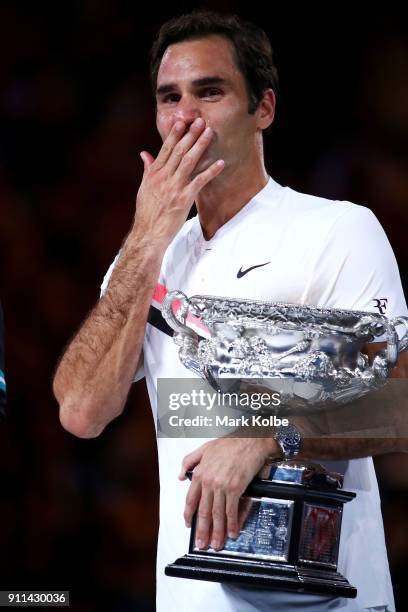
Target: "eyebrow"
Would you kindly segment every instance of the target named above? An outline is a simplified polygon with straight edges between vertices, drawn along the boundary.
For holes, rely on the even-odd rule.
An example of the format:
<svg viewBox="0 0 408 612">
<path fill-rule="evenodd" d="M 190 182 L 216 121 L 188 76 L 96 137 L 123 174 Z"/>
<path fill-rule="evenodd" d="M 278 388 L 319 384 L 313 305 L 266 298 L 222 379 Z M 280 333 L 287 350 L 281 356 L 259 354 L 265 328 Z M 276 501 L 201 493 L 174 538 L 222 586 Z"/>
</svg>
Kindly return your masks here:
<svg viewBox="0 0 408 612">
<path fill-rule="evenodd" d="M 220 85 L 225 85 L 227 81 L 219 76 L 208 76 L 192 81 L 193 87 L 198 87 Z M 178 87 L 176 83 L 170 83 L 168 84 L 164 84 L 160 86 L 156 89 L 156 96 L 164 95 L 173 91 Z"/>
</svg>

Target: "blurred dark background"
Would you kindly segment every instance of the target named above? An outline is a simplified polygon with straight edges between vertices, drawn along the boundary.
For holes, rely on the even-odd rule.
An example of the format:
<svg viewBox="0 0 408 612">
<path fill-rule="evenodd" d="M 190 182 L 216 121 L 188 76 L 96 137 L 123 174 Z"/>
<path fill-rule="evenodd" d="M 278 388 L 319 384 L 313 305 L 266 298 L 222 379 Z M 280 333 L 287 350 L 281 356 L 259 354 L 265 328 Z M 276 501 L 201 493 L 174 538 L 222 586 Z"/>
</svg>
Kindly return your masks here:
<svg viewBox="0 0 408 612">
<path fill-rule="evenodd" d="M 139 150 L 157 152 L 160 143 L 154 127 L 154 109 L 148 83 L 147 54 L 157 28 L 165 19 L 198 6 L 236 12 L 262 26 L 272 39 L 281 82 L 277 119 L 266 148 L 267 168 L 277 181 L 319 195 L 363 203 L 373 209 L 385 228 L 396 253 L 406 291 L 408 280 L 406 233 L 408 193 L 408 49 L 406 21 L 396 3 L 387 3 L 380 12 L 356 14 L 354 4 L 287 4 L 270 2 L 257 9 L 235 2 L 184 3 L 143 13 L 140 4 L 123 0 L 71 0 L 67 2 L 15 2 L 0 3 L 0 176 L 1 294 L 6 320 L 6 372 L 8 381 L 9 417 L 0 430 L 1 483 L 0 525 L 1 589 L 70 589 L 73 610 L 146 611 L 154 610 L 154 572 L 158 506 L 158 477 L 153 426 L 143 381 L 133 386 L 126 412 L 95 440 L 78 440 L 62 430 L 50 386 L 53 370 L 65 344 L 98 297 L 100 283 L 130 225 L 142 169 Z M 408 462 L 406 456 L 390 455 L 376 460 L 381 487 L 386 534 L 398 608 L 405 609 L 408 565 L 407 512 Z"/>
</svg>

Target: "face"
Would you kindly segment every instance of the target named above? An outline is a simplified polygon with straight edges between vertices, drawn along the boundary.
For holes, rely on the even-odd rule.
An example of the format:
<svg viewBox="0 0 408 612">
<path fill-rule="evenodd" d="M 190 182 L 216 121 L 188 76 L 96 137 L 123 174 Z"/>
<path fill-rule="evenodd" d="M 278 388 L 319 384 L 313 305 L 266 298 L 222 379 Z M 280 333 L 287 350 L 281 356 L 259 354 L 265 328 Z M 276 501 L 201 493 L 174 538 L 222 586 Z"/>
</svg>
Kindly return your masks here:
<svg viewBox="0 0 408 612">
<path fill-rule="evenodd" d="M 213 139 L 196 168 L 196 172 L 201 172 L 217 159 L 225 160 L 225 168 L 240 167 L 251 156 L 260 133 L 258 109 L 252 116 L 248 112 L 248 96 L 244 78 L 235 62 L 232 45 L 229 40 L 221 36 L 212 35 L 204 39 L 180 42 L 169 46 L 164 55 L 158 72 L 156 96 L 157 106 L 156 124 L 161 137 L 164 141 L 175 122 L 181 120 L 189 127 L 196 118 L 201 117 L 214 131 Z"/>
</svg>

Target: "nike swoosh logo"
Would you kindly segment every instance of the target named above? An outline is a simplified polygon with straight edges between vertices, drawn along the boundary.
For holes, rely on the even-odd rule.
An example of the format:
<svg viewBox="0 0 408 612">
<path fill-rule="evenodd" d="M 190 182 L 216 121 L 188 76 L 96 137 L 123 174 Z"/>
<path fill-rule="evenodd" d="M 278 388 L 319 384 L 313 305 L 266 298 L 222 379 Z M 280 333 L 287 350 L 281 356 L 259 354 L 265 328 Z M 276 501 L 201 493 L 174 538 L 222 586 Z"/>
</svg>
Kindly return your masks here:
<svg viewBox="0 0 408 612">
<path fill-rule="evenodd" d="M 242 270 L 242 265 L 241 267 L 237 274 L 237 279 L 241 278 L 249 272 L 257 268 L 262 267 L 271 263 L 270 261 L 262 264 L 255 265 L 246 269 L 247 270 Z"/>
</svg>

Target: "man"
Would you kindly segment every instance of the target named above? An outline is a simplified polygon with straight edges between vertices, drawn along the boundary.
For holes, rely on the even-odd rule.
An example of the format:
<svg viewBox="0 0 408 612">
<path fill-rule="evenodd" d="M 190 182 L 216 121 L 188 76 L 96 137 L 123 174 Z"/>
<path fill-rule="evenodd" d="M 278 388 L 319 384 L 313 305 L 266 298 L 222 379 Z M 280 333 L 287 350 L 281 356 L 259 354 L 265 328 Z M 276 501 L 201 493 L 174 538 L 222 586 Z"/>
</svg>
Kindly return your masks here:
<svg viewBox="0 0 408 612">
<path fill-rule="evenodd" d="M 164 144 L 156 158 L 143 150 L 144 175 L 137 195 L 134 223 L 104 281 L 101 298 L 66 351 L 55 375 L 54 392 L 60 404 L 60 420 L 66 429 L 83 438 L 98 436 L 109 422 L 122 412 L 132 381 L 145 375 L 155 419 L 157 415 L 156 389 L 158 377 L 182 378 L 188 375 L 178 359 L 177 348 L 159 320 L 148 318 L 150 306 L 158 308 L 167 290 L 180 289 L 189 295 L 200 293 L 312 304 L 375 311 L 375 299 L 387 297 L 388 316 L 407 314 L 393 253 L 374 215 L 365 208 L 346 202 L 333 202 L 301 194 L 277 184 L 266 173 L 263 158 L 263 133 L 274 121 L 277 76 L 268 39 L 260 29 L 230 16 L 195 12 L 163 25 L 152 51 L 152 78 L 157 104 L 156 125 Z M 164 577 L 164 566 L 187 551 L 189 527 L 193 513 L 198 510 L 197 546 L 221 549 L 226 535 L 237 537 L 242 519 L 238 498 L 268 457 L 281 457 L 281 450 L 274 437 L 262 439 L 223 438 L 199 444 L 196 440 L 158 439 L 161 485 L 161 521 L 158 550 L 158 610 L 221 611 L 292 610 L 300 606 L 306 610 L 394 610 L 376 479 L 370 455 L 404 449 L 394 440 L 302 440 L 301 457 L 342 460 L 339 470 L 345 473 L 345 488 L 357 491 L 357 500 L 346 504 L 338 569 L 358 588 L 358 599 L 349 600 L 264 590 Z M 184 223 L 193 202 L 197 205 L 198 216 Z M 183 480 L 187 469 L 195 469 L 190 487 Z"/>
</svg>

